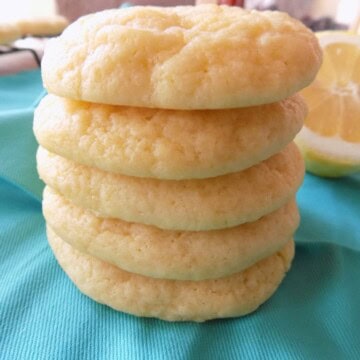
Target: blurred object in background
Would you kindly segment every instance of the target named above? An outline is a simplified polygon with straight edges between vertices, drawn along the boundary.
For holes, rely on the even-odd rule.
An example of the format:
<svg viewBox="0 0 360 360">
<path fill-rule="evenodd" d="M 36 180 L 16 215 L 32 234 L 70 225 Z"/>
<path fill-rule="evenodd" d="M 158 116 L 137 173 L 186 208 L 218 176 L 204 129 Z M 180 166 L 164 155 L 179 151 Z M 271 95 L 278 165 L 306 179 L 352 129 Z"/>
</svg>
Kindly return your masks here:
<svg viewBox="0 0 360 360">
<path fill-rule="evenodd" d="M 314 31 L 342 29 L 354 28 L 355 27 L 360 15 L 360 0 L 301 0 L 245 0 L 245 8 L 255 8 L 261 10 L 267 9 L 284 11 L 288 13 L 292 16 L 301 20 Z"/>
<path fill-rule="evenodd" d="M 10 1 L 0 0 L 0 74 L 8 74 L 39 67 L 43 53 L 46 37 L 60 34 L 68 24 L 68 20 L 63 17 L 56 15 L 56 0 L 14 0 Z"/>
<path fill-rule="evenodd" d="M 205 4 L 215 4 L 224 5 L 235 6 L 239 6 L 243 7 L 244 5 L 245 0 L 196 0 L 196 5 Z"/>
<path fill-rule="evenodd" d="M 243 7 L 244 5 L 245 0 L 197 0 L 196 3 L 197 5 L 204 4 L 215 4 L 224 5 L 235 6 L 239 6 Z"/>
<path fill-rule="evenodd" d="M 78 1 L 70 0 L 57 0 L 57 3 L 59 14 L 64 15 L 68 20 L 72 21 L 76 20 L 80 16 L 94 12 L 112 8 L 116 8 L 120 7 L 124 3 L 128 3 L 132 5 L 149 5 L 164 6 L 187 5 L 193 5 L 195 0 L 155 0 L 151 1 L 147 0 L 122 1 L 118 0 L 76 0 Z"/>
<path fill-rule="evenodd" d="M 214 3 L 241 6 L 248 9 L 267 10 L 276 10 L 283 11 L 300 20 L 314 31 L 327 30 L 352 29 L 359 29 L 360 25 L 360 0 L 271 0 L 197 0 L 195 4 Z"/>
<path fill-rule="evenodd" d="M 0 45 L 4 44 L 8 44 L 13 42 L 21 37 L 21 33 L 17 26 L 15 24 L 8 22 L 0 22 Z"/>
<path fill-rule="evenodd" d="M 41 16 L 21 18 L 15 21 L 15 26 L 17 26 L 20 31 L 22 36 L 52 36 L 60 34 L 64 29 L 68 26 L 69 22 L 65 17 L 58 15 Z"/>
<path fill-rule="evenodd" d="M 235 6 L 239 6 L 243 7 L 244 5 L 245 0 L 196 0 L 196 5 L 205 4 L 215 4 L 224 5 Z"/>
<path fill-rule="evenodd" d="M 44 45 L 45 39 L 44 39 L 30 37 L 25 39 L 20 39 L 16 41 L 9 46 L 0 45 L 0 75 L 14 73 L 25 70 L 28 70 L 40 67 L 40 62 L 43 55 Z"/>
</svg>

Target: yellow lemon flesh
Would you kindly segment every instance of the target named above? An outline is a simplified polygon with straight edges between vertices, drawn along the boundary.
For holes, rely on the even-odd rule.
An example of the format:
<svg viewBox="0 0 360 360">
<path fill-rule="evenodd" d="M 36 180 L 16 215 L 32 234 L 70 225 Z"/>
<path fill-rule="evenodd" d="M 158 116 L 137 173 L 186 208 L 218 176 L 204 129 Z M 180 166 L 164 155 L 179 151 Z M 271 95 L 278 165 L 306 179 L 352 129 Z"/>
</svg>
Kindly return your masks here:
<svg viewBox="0 0 360 360">
<path fill-rule="evenodd" d="M 320 176 L 335 177 L 346 175 L 360 171 L 360 36 L 346 32 L 329 32 L 317 33 L 323 52 L 323 63 L 315 80 L 312 84 L 301 92 L 307 103 L 309 110 L 304 127 L 298 135 L 296 141 L 304 156 L 307 170 Z"/>
</svg>

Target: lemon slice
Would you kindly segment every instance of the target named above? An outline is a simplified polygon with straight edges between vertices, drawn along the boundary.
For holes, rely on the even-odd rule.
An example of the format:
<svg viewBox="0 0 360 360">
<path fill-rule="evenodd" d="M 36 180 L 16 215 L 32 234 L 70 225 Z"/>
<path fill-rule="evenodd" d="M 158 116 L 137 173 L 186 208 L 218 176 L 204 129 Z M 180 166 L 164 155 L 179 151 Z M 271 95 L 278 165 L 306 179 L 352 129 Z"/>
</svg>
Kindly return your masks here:
<svg viewBox="0 0 360 360">
<path fill-rule="evenodd" d="M 360 36 L 346 32 L 329 31 L 317 33 L 323 52 L 323 62 L 315 80 L 312 84 L 301 92 L 307 103 L 309 111 L 303 128 L 296 138 L 296 142 L 300 148 L 304 156 L 307 170 L 315 174 L 322 176 L 334 177 L 346 175 L 360 171 Z"/>
</svg>

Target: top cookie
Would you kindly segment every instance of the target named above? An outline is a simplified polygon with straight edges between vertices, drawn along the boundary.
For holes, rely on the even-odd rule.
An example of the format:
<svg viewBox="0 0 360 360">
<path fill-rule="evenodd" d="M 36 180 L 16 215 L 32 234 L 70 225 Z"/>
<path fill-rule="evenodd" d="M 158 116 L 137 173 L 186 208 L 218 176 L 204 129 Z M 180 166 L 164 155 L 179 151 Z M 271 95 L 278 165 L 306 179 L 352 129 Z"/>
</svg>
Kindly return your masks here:
<svg viewBox="0 0 360 360">
<path fill-rule="evenodd" d="M 68 27 L 61 36 L 49 42 L 46 48 L 42 66 L 43 82 L 48 91 L 67 98 L 107 104 L 170 109 L 214 109 L 243 107 L 274 102 L 285 98 L 306 86 L 312 81 L 321 63 L 321 52 L 317 39 L 304 25 L 283 13 L 250 11 L 235 7 L 204 5 L 167 8 L 155 7 L 135 7 L 118 10 L 110 10 L 83 17 Z"/>
</svg>

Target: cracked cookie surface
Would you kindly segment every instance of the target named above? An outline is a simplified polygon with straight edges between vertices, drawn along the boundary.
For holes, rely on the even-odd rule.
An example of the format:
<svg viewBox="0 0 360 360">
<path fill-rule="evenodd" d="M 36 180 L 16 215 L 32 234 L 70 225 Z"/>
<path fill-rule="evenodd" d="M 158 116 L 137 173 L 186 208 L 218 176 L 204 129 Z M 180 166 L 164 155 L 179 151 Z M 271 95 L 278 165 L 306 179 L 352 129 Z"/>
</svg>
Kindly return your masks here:
<svg viewBox="0 0 360 360">
<path fill-rule="evenodd" d="M 275 102 L 288 97 L 311 83 L 321 63 L 321 51 L 315 35 L 301 23 L 284 13 L 267 11 L 263 12 L 244 10 L 238 7 L 204 5 L 200 6 L 158 7 L 133 7 L 126 9 L 110 10 L 82 17 L 67 28 L 60 37 L 52 40 L 47 44 L 42 64 L 42 73 L 45 86 L 50 93 L 74 99 L 107 104 L 172 109 L 209 109 L 236 108 Z"/>
<path fill-rule="evenodd" d="M 300 96 L 296 95 L 277 103 L 254 107 L 224 110 L 180 111 L 103 105 L 69 100 L 48 94 L 41 102 L 35 112 L 34 119 L 34 132 L 39 143 L 50 151 L 74 161 L 110 172 L 131 176 L 176 180 L 213 177 L 239 171 L 254 165 L 272 156 L 292 141 L 302 126 L 306 111 L 306 105 Z"/>
</svg>

